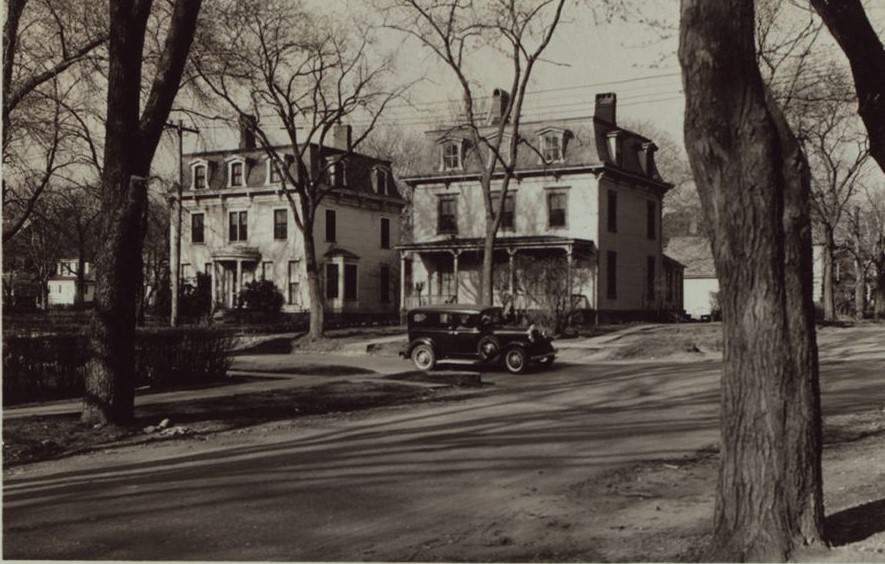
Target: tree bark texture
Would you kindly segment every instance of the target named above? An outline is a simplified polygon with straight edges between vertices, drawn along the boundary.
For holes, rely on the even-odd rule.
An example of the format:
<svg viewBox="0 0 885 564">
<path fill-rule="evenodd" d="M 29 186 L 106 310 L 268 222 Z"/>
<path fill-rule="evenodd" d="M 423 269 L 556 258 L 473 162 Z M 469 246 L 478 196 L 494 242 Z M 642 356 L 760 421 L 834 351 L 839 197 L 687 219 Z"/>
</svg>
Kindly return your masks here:
<svg viewBox="0 0 885 564">
<path fill-rule="evenodd" d="M 315 241 L 313 235 L 313 214 L 305 216 L 304 231 L 303 229 L 304 241 L 305 265 L 308 284 L 308 290 L 311 303 L 309 317 L 309 338 L 313 340 L 320 339 L 324 336 L 325 307 L 324 309 L 325 298 L 320 281 L 319 266 L 316 257 Z M 343 272 L 339 274 L 343 276 Z"/>
<path fill-rule="evenodd" d="M 194 33 L 201 0 L 179 0 L 174 8 L 163 50 L 144 111 L 139 116 L 142 79 L 142 56 L 147 22 L 151 7 L 151 0 L 111 0 L 110 5 L 110 28 L 106 136 L 102 182 L 101 235 L 95 263 L 96 281 L 95 310 L 90 330 L 90 359 L 87 364 L 86 391 L 81 419 L 88 423 L 127 423 L 133 417 L 136 309 L 142 281 L 144 210 L 147 204 L 147 182 L 154 153 L 177 90 Z"/>
<path fill-rule="evenodd" d="M 858 98 L 858 112 L 869 134 L 870 152 L 883 171 L 885 171 L 885 48 L 867 16 L 861 0 L 811 0 L 811 3 L 848 58 L 850 64 Z"/>
<path fill-rule="evenodd" d="M 708 223 L 720 288 L 719 298 L 723 313 L 724 364 L 721 386 L 721 438 L 719 480 L 716 497 L 713 539 L 706 558 L 713 561 L 786 560 L 798 547 L 823 543 L 820 403 L 812 289 L 811 229 L 809 212 L 810 186 L 807 163 L 783 116 L 766 92 L 755 58 L 753 0 L 683 0 L 679 54 L 686 97 L 685 133 L 687 148 Z"/>
</svg>

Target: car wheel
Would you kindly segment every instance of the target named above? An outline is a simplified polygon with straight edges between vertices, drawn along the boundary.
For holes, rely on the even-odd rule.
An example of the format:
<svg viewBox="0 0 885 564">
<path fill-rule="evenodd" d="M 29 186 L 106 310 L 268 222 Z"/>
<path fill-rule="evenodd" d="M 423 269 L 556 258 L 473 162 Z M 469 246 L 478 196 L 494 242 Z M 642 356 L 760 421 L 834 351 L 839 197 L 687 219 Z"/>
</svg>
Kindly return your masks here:
<svg viewBox="0 0 885 564">
<path fill-rule="evenodd" d="M 486 362 L 497 356 L 499 351 L 499 345 L 497 339 L 492 336 L 485 336 L 479 341 L 478 348 L 478 353 L 481 360 Z"/>
<path fill-rule="evenodd" d="M 523 349 L 519 348 L 512 348 L 507 351 L 504 356 L 505 365 L 508 371 L 514 374 L 520 374 L 526 371 L 528 363 L 527 355 Z"/>
<path fill-rule="evenodd" d="M 411 357 L 416 368 L 420 370 L 430 370 L 434 367 L 436 360 L 434 350 L 430 345 L 424 344 L 420 344 L 412 348 Z"/>
</svg>

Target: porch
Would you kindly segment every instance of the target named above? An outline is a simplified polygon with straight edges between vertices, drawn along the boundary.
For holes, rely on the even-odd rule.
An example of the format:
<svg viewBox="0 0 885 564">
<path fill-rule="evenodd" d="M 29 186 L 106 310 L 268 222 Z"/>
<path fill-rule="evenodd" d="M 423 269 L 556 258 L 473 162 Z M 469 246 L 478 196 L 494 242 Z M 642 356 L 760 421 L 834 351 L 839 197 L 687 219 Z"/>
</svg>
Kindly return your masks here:
<svg viewBox="0 0 885 564">
<path fill-rule="evenodd" d="M 545 236 L 529 237 L 499 237 L 495 244 L 493 294 L 494 304 L 520 311 L 545 308 L 568 297 L 571 301 L 571 309 L 592 309 L 596 307 L 597 255 L 595 244 L 590 240 Z M 440 241 L 399 245 L 401 265 L 400 302 L 403 309 L 433 304 L 478 302 L 482 259 L 482 239 L 452 239 Z"/>
</svg>

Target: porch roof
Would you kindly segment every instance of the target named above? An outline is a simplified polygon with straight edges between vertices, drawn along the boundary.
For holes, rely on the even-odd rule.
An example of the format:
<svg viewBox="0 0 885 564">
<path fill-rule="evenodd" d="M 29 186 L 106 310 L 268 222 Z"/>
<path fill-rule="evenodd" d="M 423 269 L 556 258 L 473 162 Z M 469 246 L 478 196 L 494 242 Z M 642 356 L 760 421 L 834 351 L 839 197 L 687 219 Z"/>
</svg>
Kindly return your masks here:
<svg viewBox="0 0 885 564">
<path fill-rule="evenodd" d="M 564 248 L 570 246 L 576 249 L 596 254 L 596 244 L 591 240 L 586 239 L 544 235 L 537 236 L 521 236 L 497 237 L 495 241 L 495 250 Z M 397 245 L 396 249 L 402 251 L 427 252 L 462 251 L 477 251 L 482 249 L 484 240 L 480 238 L 453 238 Z"/>
</svg>

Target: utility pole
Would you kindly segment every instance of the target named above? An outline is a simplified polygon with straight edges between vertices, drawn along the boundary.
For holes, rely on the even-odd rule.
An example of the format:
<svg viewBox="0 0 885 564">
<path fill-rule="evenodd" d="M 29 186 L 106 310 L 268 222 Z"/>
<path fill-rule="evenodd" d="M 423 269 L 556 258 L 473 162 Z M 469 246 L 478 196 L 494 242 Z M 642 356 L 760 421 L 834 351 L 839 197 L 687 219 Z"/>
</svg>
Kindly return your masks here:
<svg viewBox="0 0 885 564">
<path fill-rule="evenodd" d="M 174 223 L 170 264 L 171 303 L 170 326 L 174 327 L 178 325 L 180 281 L 180 268 L 182 223 L 183 211 L 182 200 L 184 173 L 183 168 L 183 136 L 184 132 L 198 134 L 200 129 L 185 127 L 181 119 L 176 124 L 168 123 L 164 126 L 173 129 L 177 132 L 178 144 L 178 179 L 176 188 L 177 194 L 175 202 L 176 212 L 176 219 Z"/>
</svg>

